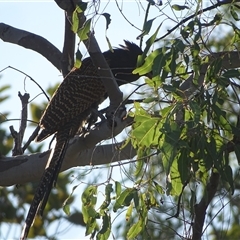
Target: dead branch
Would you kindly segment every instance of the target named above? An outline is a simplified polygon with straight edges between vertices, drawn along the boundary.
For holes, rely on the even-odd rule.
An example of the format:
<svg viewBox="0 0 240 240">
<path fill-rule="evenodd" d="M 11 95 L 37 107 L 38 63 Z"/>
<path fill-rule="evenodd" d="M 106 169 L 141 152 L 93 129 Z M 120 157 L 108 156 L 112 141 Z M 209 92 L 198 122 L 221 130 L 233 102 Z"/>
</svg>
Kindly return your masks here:
<svg viewBox="0 0 240 240">
<path fill-rule="evenodd" d="M 27 108 L 28 102 L 30 95 L 26 93 L 23 96 L 19 91 L 18 95 L 21 101 L 22 107 L 21 115 L 21 119 L 20 123 L 19 132 L 14 131 L 13 127 L 11 125 L 10 130 L 14 139 L 14 147 L 12 151 L 12 155 L 14 156 L 23 154 L 22 149 L 22 142 L 24 134 L 27 124 Z"/>
</svg>

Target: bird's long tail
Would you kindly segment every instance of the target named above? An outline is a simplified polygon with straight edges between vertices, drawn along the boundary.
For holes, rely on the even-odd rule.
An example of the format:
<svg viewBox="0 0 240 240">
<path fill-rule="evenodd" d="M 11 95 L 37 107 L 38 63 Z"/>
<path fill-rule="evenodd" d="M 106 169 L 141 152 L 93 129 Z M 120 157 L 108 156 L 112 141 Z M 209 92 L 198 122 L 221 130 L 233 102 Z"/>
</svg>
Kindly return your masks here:
<svg viewBox="0 0 240 240">
<path fill-rule="evenodd" d="M 49 166 L 46 168 L 41 179 L 40 184 L 37 189 L 35 193 L 34 198 L 31 204 L 21 235 L 20 240 L 23 240 L 27 238 L 30 229 L 38 210 L 40 214 L 42 214 L 47 202 L 50 193 L 53 185 L 56 183 L 58 175 L 60 171 L 62 164 L 67 148 L 67 147 L 69 140 L 69 131 L 64 130 L 57 133 L 56 145 L 54 149 L 54 152 L 50 160 Z"/>
</svg>

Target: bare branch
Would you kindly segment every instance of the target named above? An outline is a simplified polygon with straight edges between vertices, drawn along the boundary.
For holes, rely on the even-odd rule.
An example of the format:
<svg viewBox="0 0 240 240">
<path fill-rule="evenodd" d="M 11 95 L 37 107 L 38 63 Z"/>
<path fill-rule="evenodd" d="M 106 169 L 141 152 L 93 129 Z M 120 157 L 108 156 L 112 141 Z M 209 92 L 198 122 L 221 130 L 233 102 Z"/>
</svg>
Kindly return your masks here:
<svg viewBox="0 0 240 240">
<path fill-rule="evenodd" d="M 19 91 L 18 95 L 20 99 L 22 104 L 21 119 L 20 123 L 19 132 L 14 131 L 12 126 L 10 129 L 12 134 L 12 135 L 14 139 L 15 144 L 13 150 L 12 149 L 13 156 L 20 155 L 23 153 L 22 150 L 22 142 L 24 134 L 27 124 L 27 108 L 28 102 L 30 95 L 26 93 L 23 96 Z"/>
<path fill-rule="evenodd" d="M 65 12 L 65 23 L 64 42 L 63 51 L 62 64 L 62 68 L 63 76 L 65 77 L 70 71 L 73 67 L 74 65 L 74 61 L 75 43 L 75 33 L 71 30 L 72 22 L 72 11 L 71 13 Z"/>
<path fill-rule="evenodd" d="M 49 41 L 42 37 L 24 30 L 18 29 L 6 24 L 2 23 L 0 23 L 0 37 L 3 41 L 15 44 L 37 52 L 43 56 L 49 61 L 60 71 L 61 71 L 61 63 L 62 53 L 52 44 Z"/>
</svg>

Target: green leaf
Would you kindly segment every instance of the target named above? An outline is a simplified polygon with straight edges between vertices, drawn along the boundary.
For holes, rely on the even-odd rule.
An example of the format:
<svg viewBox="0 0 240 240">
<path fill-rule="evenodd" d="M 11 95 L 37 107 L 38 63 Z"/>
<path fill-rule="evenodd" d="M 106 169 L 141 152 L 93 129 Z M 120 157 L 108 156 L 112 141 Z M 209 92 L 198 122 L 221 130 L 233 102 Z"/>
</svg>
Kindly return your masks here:
<svg viewBox="0 0 240 240">
<path fill-rule="evenodd" d="M 87 8 L 88 2 L 77 1 L 76 3 L 77 5 L 78 11 L 79 13 L 84 12 Z"/>
<path fill-rule="evenodd" d="M 87 3 L 83 2 L 78 2 L 76 7 L 73 13 L 72 18 L 72 30 L 74 33 L 78 33 L 77 32 L 79 28 L 79 14 L 85 11 L 87 7 Z"/>
<path fill-rule="evenodd" d="M 113 211 L 115 212 L 119 209 L 125 206 L 129 206 L 132 199 L 133 199 L 134 195 L 134 191 L 136 191 L 136 189 L 134 188 L 128 188 L 124 190 L 117 199 L 113 207 Z"/>
<path fill-rule="evenodd" d="M 164 74 L 164 68 L 166 65 L 167 61 L 167 57 L 164 52 L 163 52 L 156 56 L 156 57 L 153 61 L 152 70 L 153 76 L 152 81 L 156 82 L 155 83 L 155 87 L 156 89 L 161 86 L 161 82 L 163 82 L 165 81 Z M 160 79 L 160 76 L 158 76 L 163 72 Z"/>
<path fill-rule="evenodd" d="M 234 19 L 234 20 L 239 21 L 240 20 L 238 15 L 236 11 L 235 10 L 233 5 L 231 5 L 230 10 L 230 12 L 232 16 Z"/>
<path fill-rule="evenodd" d="M 153 181 L 154 184 L 158 193 L 160 194 L 164 194 L 164 191 L 162 187 L 155 181 Z"/>
<path fill-rule="evenodd" d="M 81 67 L 82 63 L 81 58 L 82 60 L 82 55 L 80 51 L 79 52 L 79 48 L 76 53 L 76 59 L 74 65 L 75 68 L 79 69 Z"/>
<path fill-rule="evenodd" d="M 81 41 L 83 41 L 88 39 L 88 35 L 90 31 L 91 23 L 91 19 L 89 19 L 84 23 L 83 27 L 78 30 L 77 33 Z"/>
<path fill-rule="evenodd" d="M 159 128 L 160 128 L 160 124 L 159 119 L 154 118 L 150 118 L 140 123 L 142 124 L 136 127 L 132 130 L 132 135 L 137 141 L 137 145 L 140 146 L 144 146 L 148 147 L 157 146 L 159 142 L 160 133 Z"/>
<path fill-rule="evenodd" d="M 105 199 L 101 206 L 100 207 L 101 211 L 102 210 L 108 209 L 107 208 L 111 202 L 111 198 L 110 196 L 113 191 L 112 184 L 107 184 L 105 188 Z"/>
<path fill-rule="evenodd" d="M 155 19 L 154 17 L 153 19 L 149 20 L 146 22 L 145 23 L 143 27 L 142 33 L 138 36 L 137 35 L 137 39 L 139 39 L 146 35 L 150 32 L 152 25 L 152 24 Z"/>
<path fill-rule="evenodd" d="M 101 228 L 96 237 L 97 240 L 106 240 L 108 239 L 111 232 L 111 219 L 109 215 L 105 212 L 102 218 L 103 219 L 103 223 Z"/>
<path fill-rule="evenodd" d="M 188 155 L 188 151 L 185 149 L 183 149 L 181 153 L 179 158 L 178 159 L 178 171 L 179 171 L 182 184 L 184 185 L 189 178 L 190 171 L 189 170 L 190 166 L 189 165 L 190 160 Z"/>
<path fill-rule="evenodd" d="M 97 224 L 96 219 L 92 218 L 89 218 L 86 224 L 86 228 L 85 235 L 88 235 L 95 231 L 97 227 Z"/>
<path fill-rule="evenodd" d="M 164 142 L 162 146 L 161 147 L 161 153 L 163 165 L 165 171 L 167 175 L 170 173 L 170 169 L 175 158 L 177 153 L 176 148 L 173 147 L 175 146 L 171 146 L 173 145 L 168 143 L 164 141 L 162 142 Z"/>
<path fill-rule="evenodd" d="M 189 105 L 193 112 L 194 116 L 194 121 L 197 123 L 199 123 L 201 115 L 201 109 L 199 105 L 200 104 L 195 101 L 191 101 L 190 100 Z"/>
<path fill-rule="evenodd" d="M 183 186 L 179 172 L 178 168 L 177 157 L 173 162 L 171 166 L 170 172 L 171 186 L 170 195 L 174 195 L 179 196 L 182 190 L 182 186 Z"/>
<path fill-rule="evenodd" d="M 115 188 L 116 196 L 118 197 L 121 193 L 121 186 L 120 182 L 116 181 L 115 182 Z"/>
<path fill-rule="evenodd" d="M 90 186 L 86 188 L 82 194 L 82 198 L 81 196 L 82 202 L 82 210 L 84 222 L 88 225 L 89 221 L 92 225 L 92 219 L 94 219 L 98 217 L 98 214 L 94 208 L 96 204 L 97 199 L 95 195 L 97 194 L 97 187 L 92 185 L 90 185 Z"/>
<path fill-rule="evenodd" d="M 180 53 L 184 53 L 186 46 L 183 42 L 182 40 L 178 39 L 174 39 L 173 44 L 173 46 L 176 50 L 182 52 Z"/>
<path fill-rule="evenodd" d="M 227 165 L 224 170 L 224 178 L 229 184 L 231 188 L 232 192 L 233 195 L 234 192 L 234 188 L 235 190 L 234 186 L 233 177 L 232 168 L 228 165 Z"/>
<path fill-rule="evenodd" d="M 146 46 L 144 50 L 142 55 L 138 56 L 137 67 L 138 65 L 138 67 L 142 65 L 145 60 L 146 56 L 154 42 L 157 36 L 159 30 L 162 24 L 162 22 L 158 27 L 154 33 L 146 42 Z"/>
<path fill-rule="evenodd" d="M 154 59 L 160 54 L 162 53 L 162 49 L 160 48 L 153 51 L 153 52 L 149 54 L 145 60 L 144 64 L 140 67 L 136 68 L 133 72 L 133 74 L 136 74 L 143 75 L 152 71 L 152 67 Z"/>
<path fill-rule="evenodd" d="M 171 92 L 176 92 L 177 90 L 177 88 L 171 85 L 167 84 L 163 84 L 162 87 L 164 91 Z"/>
<path fill-rule="evenodd" d="M 240 150 L 238 146 L 234 144 L 234 150 L 239 166 L 240 164 Z"/>
<path fill-rule="evenodd" d="M 87 187 L 82 194 L 82 197 L 81 198 L 83 203 L 85 204 L 85 203 L 87 204 L 92 203 L 93 195 L 94 197 L 97 193 L 97 187 L 93 185 L 91 185 Z"/>
<path fill-rule="evenodd" d="M 126 221 L 130 221 L 129 220 L 132 214 L 133 207 L 133 203 L 131 203 L 126 212 L 126 218 L 125 216 Z"/>
<path fill-rule="evenodd" d="M 69 216 L 71 213 L 70 212 L 70 208 L 69 204 L 65 204 L 63 207 L 63 210 L 66 214 L 67 215 Z"/>
<path fill-rule="evenodd" d="M 186 9 L 189 9 L 189 7 L 185 5 L 181 5 L 175 4 L 171 6 L 174 10 L 179 11 Z"/>
<path fill-rule="evenodd" d="M 225 71 L 222 76 L 227 78 L 231 78 L 238 77 L 240 76 L 240 70 L 234 69 L 230 69 L 226 71 Z"/>
<path fill-rule="evenodd" d="M 136 189 L 133 193 L 133 197 L 134 203 L 136 209 L 139 210 L 139 197 L 138 192 Z"/>
<path fill-rule="evenodd" d="M 71 28 L 74 33 L 77 33 L 79 26 L 79 22 L 77 9 L 75 9 L 72 16 L 72 27 Z"/>
<path fill-rule="evenodd" d="M 110 197 L 110 196 L 113 191 L 112 184 L 107 184 L 105 188 L 105 192 L 106 198 L 109 202 L 111 198 Z"/>
<path fill-rule="evenodd" d="M 107 43 L 108 43 L 108 47 L 111 52 L 115 52 L 114 51 L 110 42 L 109 38 L 106 36 L 105 35 L 106 39 Z"/>
<path fill-rule="evenodd" d="M 144 223 L 142 219 L 140 218 L 138 222 L 132 225 L 132 226 L 127 233 L 127 239 L 132 239 L 136 238 L 136 237 L 143 229 L 143 227 Z"/>
<path fill-rule="evenodd" d="M 10 89 L 10 85 L 5 85 L 1 87 L 0 88 L 0 93 L 6 91 L 4 90 Z"/>
</svg>

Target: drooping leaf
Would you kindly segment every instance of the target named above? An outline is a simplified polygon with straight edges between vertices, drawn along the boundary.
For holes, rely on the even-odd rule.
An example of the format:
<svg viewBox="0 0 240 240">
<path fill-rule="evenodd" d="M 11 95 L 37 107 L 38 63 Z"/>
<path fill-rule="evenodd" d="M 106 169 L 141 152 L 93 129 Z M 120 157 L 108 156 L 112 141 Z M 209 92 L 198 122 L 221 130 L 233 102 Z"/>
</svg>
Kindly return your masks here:
<svg viewBox="0 0 240 240">
<path fill-rule="evenodd" d="M 101 15 L 105 17 L 106 23 L 106 30 L 107 30 L 111 22 L 111 15 L 108 13 L 102 13 Z"/>
<path fill-rule="evenodd" d="M 145 23 L 143 27 L 142 32 L 138 37 L 137 35 L 137 39 L 139 39 L 146 35 L 150 32 L 152 25 L 152 24 L 155 19 L 154 17 L 153 19 L 149 20 L 146 22 Z"/>
<path fill-rule="evenodd" d="M 76 59 L 74 65 L 75 68 L 79 69 L 81 67 L 82 63 L 81 58 L 82 60 L 82 55 L 79 49 L 78 49 L 76 53 Z"/>
<path fill-rule="evenodd" d="M 116 181 L 115 182 L 115 188 L 116 196 L 118 197 L 121 193 L 121 186 L 120 182 Z"/>
<path fill-rule="evenodd" d="M 126 189 L 120 194 L 115 203 L 113 207 L 113 211 L 115 212 L 120 208 L 124 207 L 125 206 L 129 206 L 132 199 L 133 199 L 134 195 L 134 191 L 136 191 L 136 189 L 132 188 L 128 188 Z"/>
<path fill-rule="evenodd" d="M 144 224 L 141 218 L 140 218 L 138 222 L 132 225 L 127 234 L 127 238 L 129 239 L 133 239 L 141 232 L 143 228 L 143 224 Z"/>
<path fill-rule="evenodd" d="M 109 215 L 105 212 L 102 218 L 102 226 L 96 237 L 97 240 L 106 240 L 108 239 L 111 232 L 111 219 Z"/>
<path fill-rule="evenodd" d="M 126 216 L 125 217 L 126 221 L 130 221 L 129 220 L 132 214 L 133 208 L 133 203 L 131 203 L 126 212 Z"/>
<path fill-rule="evenodd" d="M 87 39 L 88 39 L 88 35 L 90 31 L 91 23 L 91 19 L 89 19 L 84 23 L 83 27 L 80 28 L 77 32 L 78 35 L 81 41 L 83 41 Z"/>
</svg>

